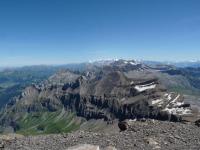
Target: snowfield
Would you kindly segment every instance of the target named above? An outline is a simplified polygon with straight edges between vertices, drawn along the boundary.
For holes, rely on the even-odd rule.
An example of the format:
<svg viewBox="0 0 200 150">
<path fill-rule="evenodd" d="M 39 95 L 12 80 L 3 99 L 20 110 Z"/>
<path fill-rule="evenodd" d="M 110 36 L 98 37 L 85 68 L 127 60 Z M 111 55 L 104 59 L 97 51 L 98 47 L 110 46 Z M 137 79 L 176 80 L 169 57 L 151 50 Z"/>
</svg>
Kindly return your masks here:
<svg viewBox="0 0 200 150">
<path fill-rule="evenodd" d="M 169 114 L 180 115 L 187 115 L 192 114 L 191 110 L 190 108 L 186 108 L 180 107 L 180 108 L 178 107 L 184 104 L 184 102 L 179 100 L 179 99 L 181 95 L 179 93 L 173 100 L 172 99 L 172 94 L 165 94 L 165 97 L 167 97 L 167 100 L 170 101 L 170 102 L 169 103 L 163 111 L 165 111 L 169 113 Z M 173 101 L 171 101 L 169 100 L 172 100 Z"/>
<path fill-rule="evenodd" d="M 136 65 L 140 64 L 140 63 L 133 61 L 125 61 L 122 63 L 127 64 Z"/>
<path fill-rule="evenodd" d="M 181 108 L 183 107 L 179 108 L 165 108 L 164 111 L 166 111 L 171 114 L 178 115 L 176 114 L 181 115 L 187 115 L 192 114 L 191 110 L 187 108 Z"/>
<path fill-rule="evenodd" d="M 140 85 L 136 85 L 134 88 L 139 92 L 142 92 L 147 90 L 154 89 L 156 86 L 156 84 L 152 83 L 148 84 Z"/>
</svg>

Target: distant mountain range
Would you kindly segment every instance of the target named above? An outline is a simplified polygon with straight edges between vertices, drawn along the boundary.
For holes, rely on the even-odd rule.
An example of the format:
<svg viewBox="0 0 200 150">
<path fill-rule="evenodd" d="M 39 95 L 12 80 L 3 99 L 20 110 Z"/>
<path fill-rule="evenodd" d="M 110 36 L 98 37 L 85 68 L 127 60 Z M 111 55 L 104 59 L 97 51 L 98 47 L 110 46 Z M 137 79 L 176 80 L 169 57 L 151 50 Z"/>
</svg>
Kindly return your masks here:
<svg viewBox="0 0 200 150">
<path fill-rule="evenodd" d="M 26 68 L 51 68 L 49 67 L 58 68 L 63 68 L 76 69 L 80 69 L 85 68 L 88 64 L 99 65 L 107 65 L 115 61 L 121 60 L 119 59 L 111 59 L 109 60 L 102 60 L 92 61 L 80 63 L 72 63 L 60 65 L 40 65 L 21 67 L 0 67 L 0 71 L 7 70 L 17 70 L 21 68 L 23 69 Z M 177 62 L 173 61 L 155 61 L 143 60 L 139 60 L 135 62 L 142 63 L 149 65 L 171 65 L 177 67 L 185 68 L 186 67 L 193 67 L 197 68 L 200 67 L 200 62 L 199 60 L 193 61 L 181 61 Z M 131 61 L 130 59 L 129 61 Z"/>
<path fill-rule="evenodd" d="M 159 64 L 171 65 L 182 68 L 189 67 L 197 68 L 200 67 L 200 61 L 188 61 L 176 62 L 172 62 L 168 61 L 170 62 L 164 61 L 165 62 L 153 61 L 141 61 L 144 63 L 150 65 L 161 65 Z"/>
<path fill-rule="evenodd" d="M 0 94 L 5 96 L 0 97 L 6 106 L 2 108 L 0 115 L 0 121 L 2 132 L 7 131 L 14 131 L 19 133 L 28 134 L 56 133 L 67 132 L 81 128 L 83 124 L 87 124 L 92 119 L 99 120 L 104 120 L 105 124 L 110 124 L 115 120 L 151 118 L 162 120 L 179 121 L 193 121 L 197 120 L 198 111 L 189 104 L 184 101 L 185 99 L 184 95 L 199 96 L 200 86 L 200 68 L 178 68 L 172 65 L 167 64 L 140 62 L 132 60 L 110 60 L 108 61 L 100 61 L 89 63 L 76 64 L 59 66 L 39 66 L 25 67 L 12 70 L 5 70 L 0 73 Z M 14 93 L 5 98 L 6 93 L 12 92 Z M 90 123 L 90 130 L 95 127 Z M 103 128 L 101 124 L 99 128 Z"/>
</svg>

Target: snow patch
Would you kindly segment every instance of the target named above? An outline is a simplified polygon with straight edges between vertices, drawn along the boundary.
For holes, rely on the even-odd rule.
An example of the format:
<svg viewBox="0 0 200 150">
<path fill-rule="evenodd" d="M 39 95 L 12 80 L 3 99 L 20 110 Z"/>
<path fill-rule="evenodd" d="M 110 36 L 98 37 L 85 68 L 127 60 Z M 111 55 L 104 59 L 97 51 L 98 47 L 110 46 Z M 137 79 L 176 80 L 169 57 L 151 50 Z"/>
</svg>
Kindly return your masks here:
<svg viewBox="0 0 200 150">
<path fill-rule="evenodd" d="M 148 84 L 140 85 L 136 85 L 134 88 L 139 92 L 142 92 L 147 90 L 154 89 L 156 86 L 156 84 L 152 83 Z"/>
<path fill-rule="evenodd" d="M 134 62 L 130 62 L 131 65 L 136 65 L 138 64 Z"/>
<path fill-rule="evenodd" d="M 126 64 L 137 65 L 140 64 L 134 61 L 125 61 L 124 59 L 123 63 Z"/>
<path fill-rule="evenodd" d="M 164 111 L 166 111 L 171 114 L 178 115 L 176 114 L 181 115 L 187 115 L 192 114 L 191 110 L 187 108 L 182 108 L 184 107 L 180 108 L 165 108 Z"/>
<path fill-rule="evenodd" d="M 180 106 L 184 104 L 184 102 L 180 102 L 176 101 L 180 98 L 180 94 L 178 95 L 176 95 L 178 96 L 167 105 L 168 108 L 170 104 L 174 106 L 175 107 Z M 171 98 L 171 94 L 168 95 L 168 100 L 169 100 L 173 99 Z"/>
<path fill-rule="evenodd" d="M 164 96 L 166 97 L 170 94 L 167 93 L 165 93 Z"/>
<path fill-rule="evenodd" d="M 178 96 L 170 103 L 175 103 L 178 99 L 180 96 L 180 94 L 178 94 Z"/>
<path fill-rule="evenodd" d="M 129 119 L 128 122 L 133 123 L 131 122 L 136 122 L 138 120 L 136 119 Z"/>
<path fill-rule="evenodd" d="M 190 108 L 179 107 L 185 103 L 183 101 L 179 101 L 179 99 L 181 95 L 179 93 L 173 100 L 172 99 L 172 94 L 165 94 L 165 97 L 166 96 L 168 101 L 170 101 L 170 102 L 169 103 L 163 111 L 165 111 L 169 113 L 169 114 L 178 115 L 187 115 L 192 114 L 192 112 Z M 170 100 L 172 100 L 171 102 Z"/>
<path fill-rule="evenodd" d="M 184 102 L 176 102 L 175 104 L 176 106 L 180 106 L 184 104 Z"/>
<path fill-rule="evenodd" d="M 161 104 L 163 103 L 163 99 L 156 99 L 158 100 L 154 100 L 152 101 L 152 105 Z"/>
<path fill-rule="evenodd" d="M 168 95 L 167 99 L 170 100 L 172 99 L 171 94 L 168 94 Z"/>
</svg>

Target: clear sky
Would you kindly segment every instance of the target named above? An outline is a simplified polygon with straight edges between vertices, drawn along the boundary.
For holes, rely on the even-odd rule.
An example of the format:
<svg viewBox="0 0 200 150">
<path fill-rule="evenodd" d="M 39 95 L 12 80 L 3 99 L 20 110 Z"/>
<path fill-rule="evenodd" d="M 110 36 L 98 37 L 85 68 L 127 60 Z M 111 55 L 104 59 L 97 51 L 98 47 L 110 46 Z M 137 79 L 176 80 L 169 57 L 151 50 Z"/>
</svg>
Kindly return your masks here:
<svg viewBox="0 0 200 150">
<path fill-rule="evenodd" d="M 159 60 L 166 61 L 176 61 L 200 59 L 200 0 L 0 0 L 0 66 L 13 66 L 39 64 L 60 64 L 78 62 L 83 62 L 91 60 L 108 59 L 120 58 L 131 59 Z"/>
</svg>

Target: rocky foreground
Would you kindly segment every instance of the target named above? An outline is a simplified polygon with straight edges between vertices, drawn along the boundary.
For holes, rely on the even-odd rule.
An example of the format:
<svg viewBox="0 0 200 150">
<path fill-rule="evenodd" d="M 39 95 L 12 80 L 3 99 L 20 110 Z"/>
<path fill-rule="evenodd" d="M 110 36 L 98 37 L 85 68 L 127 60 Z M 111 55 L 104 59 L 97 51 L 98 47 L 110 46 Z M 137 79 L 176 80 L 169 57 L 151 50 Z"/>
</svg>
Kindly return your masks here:
<svg viewBox="0 0 200 150">
<path fill-rule="evenodd" d="M 133 121 L 129 127 L 126 131 L 118 132 L 107 132 L 107 133 L 79 131 L 73 133 L 65 134 L 50 135 L 30 136 L 25 137 L 25 136 L 14 135 L 0 136 L 1 141 L 0 145 L 1 149 L 10 150 L 70 150 L 74 149 L 80 150 L 84 147 L 88 150 L 91 145 L 95 145 L 90 150 L 96 150 L 100 149 L 105 150 L 113 149 L 122 150 L 139 150 L 143 149 L 146 150 L 153 149 L 174 150 L 178 149 L 185 150 L 193 149 L 200 150 L 200 128 L 192 124 L 175 123 L 171 122 L 165 122 L 152 120 L 148 120 L 144 122 L 138 121 Z M 88 145 L 79 145 L 81 144 L 90 144 Z"/>
</svg>

